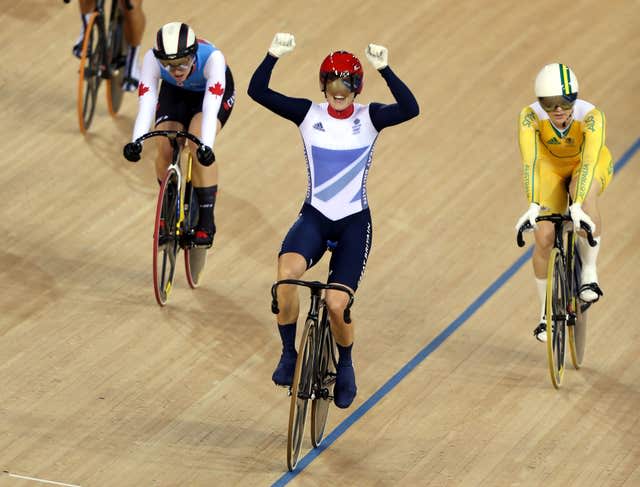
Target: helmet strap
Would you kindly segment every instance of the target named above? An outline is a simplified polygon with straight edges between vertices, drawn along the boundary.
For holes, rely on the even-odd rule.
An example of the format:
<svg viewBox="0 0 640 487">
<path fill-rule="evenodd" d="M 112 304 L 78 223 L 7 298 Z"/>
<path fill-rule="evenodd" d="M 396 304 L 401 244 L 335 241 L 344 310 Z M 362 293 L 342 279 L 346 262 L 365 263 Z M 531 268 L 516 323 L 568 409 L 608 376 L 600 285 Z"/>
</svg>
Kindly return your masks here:
<svg viewBox="0 0 640 487">
<path fill-rule="evenodd" d="M 567 128 L 573 121 L 573 109 L 563 124 L 563 129 Z"/>
</svg>

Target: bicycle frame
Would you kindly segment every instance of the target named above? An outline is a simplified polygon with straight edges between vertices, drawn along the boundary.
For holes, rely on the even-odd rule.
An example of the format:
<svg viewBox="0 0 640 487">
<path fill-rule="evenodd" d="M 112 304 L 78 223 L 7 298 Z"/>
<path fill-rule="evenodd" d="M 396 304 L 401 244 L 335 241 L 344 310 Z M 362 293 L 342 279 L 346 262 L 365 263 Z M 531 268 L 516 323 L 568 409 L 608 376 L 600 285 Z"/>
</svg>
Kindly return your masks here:
<svg viewBox="0 0 640 487">
<path fill-rule="evenodd" d="M 277 286 L 282 285 L 295 285 L 307 287 L 311 290 L 311 299 L 309 309 L 302 336 L 292 384 L 288 392 L 291 397 L 289 416 L 289 424 L 287 438 L 287 467 L 292 471 L 297 463 L 301 445 L 309 400 L 312 400 L 311 413 L 311 442 L 314 447 L 318 447 L 322 440 L 326 424 L 329 402 L 333 398 L 330 393 L 336 378 L 337 363 L 334 350 L 335 344 L 331 332 L 327 307 L 322 296 L 322 291 L 330 289 L 342 291 L 348 294 L 349 300 L 344 312 L 344 322 L 351 323 L 350 308 L 354 300 L 353 292 L 347 287 L 337 284 L 324 284 L 316 281 L 312 282 L 292 279 L 287 279 L 275 282 L 271 288 L 272 300 L 271 308 L 273 313 L 279 313 L 277 298 Z"/>
<path fill-rule="evenodd" d="M 567 324 L 571 326 L 575 325 L 577 310 L 577 306 L 581 306 L 578 299 L 578 278 L 575 267 L 579 256 L 577 250 L 576 233 L 573 229 L 567 230 L 564 226 L 572 221 L 571 216 L 564 214 L 553 214 L 537 217 L 535 222 L 548 221 L 554 224 L 554 247 L 558 249 L 565 271 L 565 289 L 569 298 L 568 303 L 569 309 L 567 310 L 568 316 Z M 519 248 L 524 246 L 523 232 L 531 228 L 530 222 L 527 222 L 518 230 L 517 241 Z M 581 221 L 581 227 L 586 233 L 589 245 L 593 246 L 597 245 L 593 237 L 590 227 L 585 223 Z M 582 312 L 590 306 L 586 303 L 582 308 Z M 566 248 L 564 238 L 565 233 L 567 235 Z"/>
<path fill-rule="evenodd" d="M 328 318 L 328 312 L 322 296 L 322 291 L 330 289 L 337 290 L 347 293 L 349 300 L 344 312 L 344 320 L 347 324 L 351 323 L 350 310 L 354 300 L 354 294 L 348 287 L 337 284 L 326 284 L 316 281 L 307 281 L 292 279 L 286 279 L 275 282 L 271 288 L 272 300 L 271 310 L 275 314 L 279 313 L 277 298 L 277 286 L 290 284 L 310 288 L 310 302 L 309 309 L 306 320 L 312 320 L 317 331 L 320 335 L 320 339 L 316 341 L 316 346 L 314 347 L 312 364 L 313 364 L 312 376 L 314 381 L 310 397 L 302 397 L 306 399 L 316 399 L 315 393 L 321 390 L 319 382 L 319 374 L 317 368 L 318 364 L 316 358 L 320 356 L 325 337 L 325 333 L 331 333 Z M 331 359 L 336 363 L 333 349 L 331 351 L 332 356 Z M 328 399 L 328 391 L 327 396 L 321 398 Z M 322 316 L 320 316 L 320 310 L 322 310 Z"/>
<path fill-rule="evenodd" d="M 188 160 L 185 192 L 181 192 L 183 177 L 180 162 L 180 156 L 182 148 L 177 139 L 183 137 L 189 139 L 200 147 L 201 143 L 199 139 L 188 132 L 171 130 L 160 130 L 158 131 L 151 131 L 137 139 L 136 142 L 141 142 L 149 138 L 160 136 L 164 136 L 168 138 L 172 148 L 172 155 L 171 162 L 166 171 L 173 169 L 177 173 L 180 198 L 178 204 L 180 212 L 178 218 L 178 235 L 182 234 L 182 228 L 186 213 L 189 211 L 189 203 L 184 196 L 190 194 L 192 187 L 191 179 L 192 163 L 191 153 Z"/>
<path fill-rule="evenodd" d="M 110 29 L 114 28 L 115 24 L 115 20 L 117 13 L 118 4 L 117 0 L 112 0 L 108 26 L 106 22 L 104 6 L 105 0 L 97 0 L 94 12 L 97 13 L 96 22 L 98 24 L 99 34 L 98 42 L 100 46 L 102 56 L 100 60 L 100 77 L 104 79 L 110 79 L 112 75 L 111 65 L 109 57 L 110 51 Z"/>
</svg>

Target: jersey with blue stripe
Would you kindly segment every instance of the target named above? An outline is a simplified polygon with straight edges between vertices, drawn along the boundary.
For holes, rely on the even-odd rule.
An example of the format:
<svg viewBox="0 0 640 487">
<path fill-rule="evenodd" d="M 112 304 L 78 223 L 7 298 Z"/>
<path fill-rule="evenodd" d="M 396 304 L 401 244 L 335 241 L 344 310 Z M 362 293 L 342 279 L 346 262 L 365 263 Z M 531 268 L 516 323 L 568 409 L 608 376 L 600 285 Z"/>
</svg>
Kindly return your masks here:
<svg viewBox="0 0 640 487">
<path fill-rule="evenodd" d="M 308 182 L 306 201 L 328 218 L 335 221 L 368 208 L 366 185 L 369 168 L 371 164 L 374 146 L 378 133 L 371 120 L 369 105 L 354 104 L 354 112 L 350 117 L 343 119 L 334 118 L 328 114 L 328 102 L 319 104 L 313 103 L 299 127 L 303 140 L 307 165 Z"/>
<path fill-rule="evenodd" d="M 204 92 L 207 84 L 207 80 L 204 75 L 204 68 L 207 61 L 213 52 L 218 50 L 214 45 L 202 39 L 197 39 L 198 44 L 194 68 L 187 78 L 184 82 L 178 83 L 171 75 L 166 68 L 161 66 L 160 73 L 162 80 L 167 83 L 192 91 L 200 92 Z"/>
</svg>

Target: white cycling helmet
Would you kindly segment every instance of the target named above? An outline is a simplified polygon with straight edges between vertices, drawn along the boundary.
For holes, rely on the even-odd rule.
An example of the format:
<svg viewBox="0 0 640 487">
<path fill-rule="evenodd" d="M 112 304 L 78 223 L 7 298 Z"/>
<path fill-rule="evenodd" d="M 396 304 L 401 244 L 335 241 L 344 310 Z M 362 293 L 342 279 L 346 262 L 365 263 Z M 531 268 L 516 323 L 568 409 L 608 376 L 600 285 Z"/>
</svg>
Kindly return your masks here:
<svg viewBox="0 0 640 487">
<path fill-rule="evenodd" d="M 197 40 L 194 32 L 187 24 L 179 22 L 173 22 L 165 24 L 157 33 L 155 44 L 153 50 L 155 57 L 161 60 L 170 60 L 182 58 L 195 54 L 197 50 Z"/>
<path fill-rule="evenodd" d="M 540 71 L 535 80 L 535 93 L 538 98 L 544 97 L 563 96 L 570 100 L 576 100 L 579 88 L 577 77 L 567 65 L 556 63 L 545 65 Z"/>
</svg>

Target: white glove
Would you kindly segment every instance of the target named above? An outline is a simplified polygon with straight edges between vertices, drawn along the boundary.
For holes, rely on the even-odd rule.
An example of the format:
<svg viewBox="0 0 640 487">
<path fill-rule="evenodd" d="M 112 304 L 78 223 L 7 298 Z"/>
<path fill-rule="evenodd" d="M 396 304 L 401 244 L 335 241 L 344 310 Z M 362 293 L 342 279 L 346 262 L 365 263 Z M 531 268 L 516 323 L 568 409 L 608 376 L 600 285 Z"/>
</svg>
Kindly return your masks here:
<svg viewBox="0 0 640 487">
<path fill-rule="evenodd" d="M 536 223 L 536 219 L 539 215 L 540 211 L 540 205 L 535 203 L 531 203 L 529 209 L 518 219 L 515 229 L 517 233 L 522 225 L 528 221 L 534 229 L 537 227 Z"/>
<path fill-rule="evenodd" d="M 294 35 L 287 33 L 276 33 L 273 39 L 270 47 L 268 51 L 270 54 L 277 58 L 292 51 L 295 47 L 295 40 Z"/>
<path fill-rule="evenodd" d="M 595 230 L 595 225 L 589 216 L 583 211 L 581 207 L 581 203 L 573 203 L 569 208 L 571 217 L 573 221 L 574 229 L 576 231 L 580 229 L 580 221 L 584 222 L 590 226 L 592 234 Z"/>
<path fill-rule="evenodd" d="M 365 50 L 365 54 L 367 58 L 376 70 L 380 70 L 388 66 L 388 49 L 382 45 L 369 44 Z"/>
</svg>

